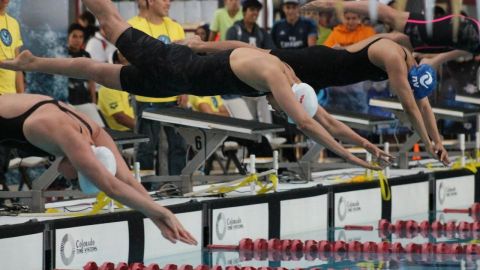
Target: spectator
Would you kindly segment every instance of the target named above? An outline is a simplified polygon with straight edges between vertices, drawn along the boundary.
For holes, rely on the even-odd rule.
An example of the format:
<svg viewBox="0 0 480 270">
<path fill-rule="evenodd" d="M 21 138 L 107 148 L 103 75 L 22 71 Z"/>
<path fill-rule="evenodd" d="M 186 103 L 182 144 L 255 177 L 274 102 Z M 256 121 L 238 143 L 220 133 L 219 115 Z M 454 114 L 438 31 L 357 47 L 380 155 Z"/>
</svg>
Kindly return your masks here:
<svg viewBox="0 0 480 270">
<path fill-rule="evenodd" d="M 77 18 L 77 23 L 81 25 L 84 29 L 84 39 L 86 44 L 90 39 L 90 38 L 94 36 L 97 31 L 99 30 L 97 26 L 96 25 L 96 19 L 94 15 L 90 12 L 89 11 L 85 11 Z"/>
<path fill-rule="evenodd" d="M 231 117 L 228 111 L 224 105 L 222 99 L 219 95 L 215 96 L 208 96 L 202 97 L 190 95 L 189 97 L 189 101 L 192 106 L 193 110 L 210 114 L 214 114 L 223 116 L 227 117 Z"/>
<path fill-rule="evenodd" d="M 111 61 L 112 56 L 116 49 L 115 46 L 106 40 L 103 30 L 100 29 L 90 38 L 86 44 L 85 50 L 90 54 L 91 58 L 97 61 L 106 63 Z"/>
<path fill-rule="evenodd" d="M 237 40 L 245 42 L 257 47 L 266 49 L 270 49 L 274 48 L 273 42 L 270 36 L 264 29 L 260 28 L 256 22 L 258 17 L 259 13 L 263 6 L 258 0 L 243 0 L 242 5 L 243 19 L 238 21 L 234 23 L 234 25 L 227 30 L 226 39 L 229 40 Z"/>
<path fill-rule="evenodd" d="M 236 22 L 227 32 L 227 40 L 239 40 L 257 47 L 265 49 L 273 49 L 275 46 L 269 34 L 256 23 L 259 13 L 263 6 L 258 0 L 243 0 L 242 5 L 243 19 Z M 256 120 L 263 122 L 271 123 L 272 120 L 271 113 L 268 108 L 268 103 L 265 97 L 260 97 L 256 98 L 244 98 L 245 101 L 248 105 L 249 109 Z M 229 95 L 225 99 L 232 99 L 233 95 Z M 242 98 L 238 96 L 237 98 Z"/>
<path fill-rule="evenodd" d="M 299 4 L 299 0 L 284 0 L 282 9 L 285 14 L 285 18 L 275 23 L 272 28 L 271 33 L 274 44 L 277 48 L 288 49 L 298 49 L 316 45 L 318 35 L 315 23 L 309 19 L 300 16 Z"/>
<path fill-rule="evenodd" d="M 186 164 L 186 156 L 187 149 L 185 141 L 176 131 L 173 127 L 163 127 L 168 143 L 168 157 L 164 158 L 159 152 L 163 165 L 155 162 L 160 160 L 155 157 L 155 149 L 159 149 L 160 142 L 159 137 L 162 127 L 159 122 L 142 119 L 142 114 L 144 110 L 174 107 L 179 106 L 186 107 L 188 102 L 188 96 L 184 95 L 165 98 L 154 98 L 139 96 L 135 97 L 136 103 L 137 132 L 145 135 L 149 137 L 150 141 L 139 146 L 137 159 L 140 163 L 143 170 L 152 170 L 156 168 L 157 173 L 161 173 L 161 168 L 168 166 L 168 175 L 179 175 Z M 173 41 L 184 39 L 185 35 L 184 29 L 177 23 L 168 17 L 170 6 L 170 0 L 146 0 L 146 9 L 143 16 L 135 16 L 128 21 L 133 27 L 167 44 Z M 156 189 L 156 186 L 151 187 Z"/>
<path fill-rule="evenodd" d="M 324 45 L 331 47 L 343 47 L 351 45 L 367 38 L 371 36 L 375 35 L 375 31 L 372 27 L 363 25 L 359 14 L 352 12 L 344 12 L 344 23 L 334 27 L 332 32 L 328 38 L 325 42 Z"/>
<path fill-rule="evenodd" d="M 102 86 L 97 93 L 99 94 L 98 101 L 98 106 L 103 116 L 107 123 L 108 127 L 114 130 L 122 131 L 133 130 L 135 126 L 134 110 L 130 103 L 130 96 L 127 92 L 110 89 Z M 128 65 L 128 62 L 119 51 L 115 51 L 112 56 L 112 60 L 114 64 Z"/>
<path fill-rule="evenodd" d="M 214 18 L 210 26 L 210 31 L 209 40 L 211 41 L 216 40 L 218 33 L 220 36 L 220 40 L 225 40 L 226 35 L 226 31 L 237 21 L 242 19 L 242 14 L 240 11 L 240 0 L 224 0 L 225 7 L 217 10 L 214 15 Z"/>
<path fill-rule="evenodd" d="M 68 102 L 73 105 L 78 105 L 88 103 L 96 103 L 96 91 L 95 82 L 79 79 L 69 78 L 68 87 Z M 68 36 L 67 43 L 68 53 L 72 58 L 81 57 L 85 57 L 90 58 L 90 54 L 83 49 L 84 39 L 84 29 L 79 23 L 74 23 L 69 26 L 68 31 Z"/>
<path fill-rule="evenodd" d="M 18 55 L 23 44 L 20 30 L 20 26 L 18 22 L 6 12 L 9 2 L 10 1 L 0 0 L 0 57 L 0 61 L 13 58 Z M 0 94 L 11 93 L 23 93 L 25 89 L 23 72 L 16 72 L 4 69 L 0 69 Z M 8 166 L 10 158 L 10 148 L 4 146 L 0 146 L 0 190 L 8 190 L 8 186 L 3 186 L 2 183 L 5 183 L 5 174 L 8 169 Z"/>
<path fill-rule="evenodd" d="M 325 45 L 331 47 L 344 47 L 361 41 L 371 36 L 375 35 L 375 31 L 372 27 L 363 25 L 361 22 L 361 18 L 359 14 L 348 11 L 344 13 L 344 23 L 334 27 L 333 31 L 324 44 Z M 351 112 L 367 113 L 369 108 L 367 94 L 365 90 L 365 82 L 360 82 L 355 84 L 338 87 L 332 87 L 328 89 L 329 101 L 329 105 L 334 106 L 339 109 L 347 110 Z"/>
<path fill-rule="evenodd" d="M 202 41 L 208 41 L 208 40 L 210 33 L 209 25 L 207 24 L 206 24 L 199 26 L 195 31 L 195 35 L 199 36 Z"/>
<path fill-rule="evenodd" d="M 329 24 L 331 17 L 330 13 L 326 12 L 319 12 L 315 10 L 308 10 L 303 13 L 304 17 L 311 19 L 315 24 L 316 24 L 318 33 L 317 45 L 323 45 L 323 44 L 331 33 L 333 31 L 332 30 L 329 26 Z"/>
</svg>

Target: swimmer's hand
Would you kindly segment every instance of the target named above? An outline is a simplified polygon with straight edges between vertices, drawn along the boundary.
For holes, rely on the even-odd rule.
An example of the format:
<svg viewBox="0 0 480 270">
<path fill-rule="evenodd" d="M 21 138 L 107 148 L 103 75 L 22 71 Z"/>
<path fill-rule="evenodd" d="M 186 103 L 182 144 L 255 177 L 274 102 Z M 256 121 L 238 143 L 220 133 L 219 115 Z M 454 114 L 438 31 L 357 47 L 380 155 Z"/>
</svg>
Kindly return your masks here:
<svg viewBox="0 0 480 270">
<path fill-rule="evenodd" d="M 174 43 L 186 46 L 190 48 L 194 51 L 195 51 L 204 43 L 200 38 L 200 37 L 196 35 L 182 40 L 175 41 Z"/>
<path fill-rule="evenodd" d="M 434 150 L 436 154 L 436 158 L 441 162 L 442 162 L 444 166 L 446 166 L 450 165 L 450 161 L 448 156 L 448 152 L 447 151 L 442 144 L 435 144 L 434 146 Z"/>
<path fill-rule="evenodd" d="M 173 243 L 180 241 L 187 244 L 193 245 L 197 245 L 196 239 L 186 230 L 184 228 L 173 213 L 166 208 L 162 208 L 163 210 L 158 216 L 154 217 L 150 217 L 154 223 L 161 231 L 163 236 L 168 240 Z"/>
<path fill-rule="evenodd" d="M 371 153 L 374 158 L 379 161 L 383 168 L 384 167 L 390 166 L 395 158 L 395 157 L 387 153 L 379 148 L 375 145 L 369 142 L 368 142 L 363 145 L 363 147 L 370 153 Z"/>
<path fill-rule="evenodd" d="M 382 170 L 386 167 L 385 166 L 384 164 L 379 165 L 375 164 L 371 164 L 359 158 L 358 158 L 353 155 L 352 155 L 346 160 L 350 163 L 358 165 L 367 169 L 376 170 L 374 171 Z"/>
<path fill-rule="evenodd" d="M 22 52 L 14 59 L 12 60 L 4 60 L 0 61 L 0 68 L 2 69 L 6 69 L 16 71 L 21 71 L 28 70 L 30 65 L 32 64 L 35 59 L 35 57 L 30 51 L 26 50 Z"/>
</svg>

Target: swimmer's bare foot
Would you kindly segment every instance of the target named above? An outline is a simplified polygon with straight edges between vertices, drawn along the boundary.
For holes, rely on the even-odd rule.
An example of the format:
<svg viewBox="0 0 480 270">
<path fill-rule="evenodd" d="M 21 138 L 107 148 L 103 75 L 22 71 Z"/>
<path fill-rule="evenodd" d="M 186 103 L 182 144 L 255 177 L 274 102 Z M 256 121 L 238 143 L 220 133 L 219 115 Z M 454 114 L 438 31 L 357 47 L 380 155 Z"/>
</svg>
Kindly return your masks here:
<svg viewBox="0 0 480 270">
<path fill-rule="evenodd" d="M 13 60 L 8 60 L 0 61 L 0 68 L 5 69 L 16 71 L 22 71 L 29 70 L 31 63 L 35 60 L 35 56 L 28 50 L 26 50 L 22 52 Z"/>
</svg>

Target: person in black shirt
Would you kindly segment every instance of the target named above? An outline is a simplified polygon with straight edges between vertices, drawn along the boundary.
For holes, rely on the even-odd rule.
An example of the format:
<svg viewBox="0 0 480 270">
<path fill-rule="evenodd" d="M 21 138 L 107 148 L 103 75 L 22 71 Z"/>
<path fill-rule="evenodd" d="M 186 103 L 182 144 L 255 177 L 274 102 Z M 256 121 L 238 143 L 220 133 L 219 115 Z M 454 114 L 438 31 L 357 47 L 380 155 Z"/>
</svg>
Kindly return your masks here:
<svg viewBox="0 0 480 270">
<path fill-rule="evenodd" d="M 96 103 L 96 95 L 95 82 L 81 79 L 69 78 L 68 87 L 68 102 L 73 105 L 78 105 L 88 103 Z M 83 49 L 84 39 L 84 28 L 80 24 L 74 23 L 69 26 L 68 33 L 67 48 L 68 46 L 68 53 L 71 58 L 83 57 L 90 58 L 90 54 Z"/>
<path fill-rule="evenodd" d="M 285 18 L 276 22 L 271 29 L 271 35 L 274 43 L 277 48 L 288 49 L 298 49 L 316 45 L 318 35 L 317 28 L 314 22 L 309 19 L 300 16 L 299 5 L 299 0 L 284 0 L 282 9 L 285 14 Z"/>
<path fill-rule="evenodd" d="M 258 0 L 244 0 L 242 3 L 243 19 L 238 21 L 234 23 L 234 25 L 227 30 L 226 37 L 227 40 L 237 40 L 248 43 L 256 47 L 266 49 L 273 49 L 275 46 L 270 36 L 267 31 L 260 27 L 256 23 L 259 13 L 263 6 Z"/>
</svg>

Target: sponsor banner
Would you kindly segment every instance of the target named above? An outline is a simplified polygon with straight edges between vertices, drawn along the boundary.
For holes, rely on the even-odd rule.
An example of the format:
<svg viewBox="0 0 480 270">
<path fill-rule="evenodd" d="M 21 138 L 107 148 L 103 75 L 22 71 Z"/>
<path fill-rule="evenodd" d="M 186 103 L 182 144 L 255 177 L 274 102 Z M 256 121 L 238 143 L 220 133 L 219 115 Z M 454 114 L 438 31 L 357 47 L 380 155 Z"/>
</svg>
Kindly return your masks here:
<svg viewBox="0 0 480 270">
<path fill-rule="evenodd" d="M 382 203 L 380 189 L 375 187 L 374 189 L 358 190 L 346 192 L 335 193 L 334 198 L 335 202 L 334 215 L 335 227 L 340 227 L 346 225 L 361 225 L 372 221 L 381 219 L 382 211 Z"/>
<path fill-rule="evenodd" d="M 144 261 L 156 258 L 173 255 L 176 255 L 184 253 L 188 253 L 201 250 L 201 244 L 194 246 L 185 244 L 181 242 L 174 244 L 164 238 L 156 225 L 147 217 L 144 221 L 145 240 L 144 255 Z M 200 243 L 202 243 L 202 211 L 196 211 L 194 212 L 180 213 L 175 215 L 187 231 L 189 231 L 196 240 Z"/>
<path fill-rule="evenodd" d="M 269 218 L 268 203 L 263 203 L 261 204 L 249 205 L 217 209 L 213 209 L 212 214 L 212 244 L 238 244 L 241 239 L 247 237 L 254 239 L 259 238 L 263 238 L 268 239 L 269 233 Z"/>
<path fill-rule="evenodd" d="M 69 269 L 82 268 L 84 264 L 90 261 L 103 262 L 108 261 L 116 263 L 128 261 L 129 249 L 129 233 L 127 220 L 121 222 L 117 222 L 76 227 L 55 230 L 55 267 Z"/>
<path fill-rule="evenodd" d="M 446 208 L 470 207 L 474 203 L 475 199 L 475 175 L 467 175 L 446 179 L 436 180 L 436 210 L 440 211 Z"/>
<path fill-rule="evenodd" d="M 346 242 L 357 241 L 362 242 L 371 241 L 378 242 L 382 240 L 382 239 L 379 235 L 377 230 L 369 231 L 352 231 L 340 230 L 336 230 L 335 233 L 335 240 L 341 240 Z M 372 224 L 365 224 L 368 225 L 373 225 L 376 229 L 376 225 Z"/>
<path fill-rule="evenodd" d="M 392 208 L 391 213 L 392 219 L 396 219 L 398 217 L 403 217 L 418 214 L 429 213 L 429 182 L 421 182 L 419 183 L 414 183 L 410 184 L 400 185 L 391 186 L 392 202 Z"/>
<path fill-rule="evenodd" d="M 43 233 L 38 233 L 29 235 L 0 239 L 0 255 L 1 269 L 18 269 L 33 270 L 42 269 L 44 253 L 43 250 Z"/>
<path fill-rule="evenodd" d="M 281 211 L 280 234 L 281 238 L 286 238 L 283 236 L 306 232 L 324 230 L 328 228 L 328 194 L 323 195 L 297 199 L 285 200 L 281 201 Z"/>
</svg>

